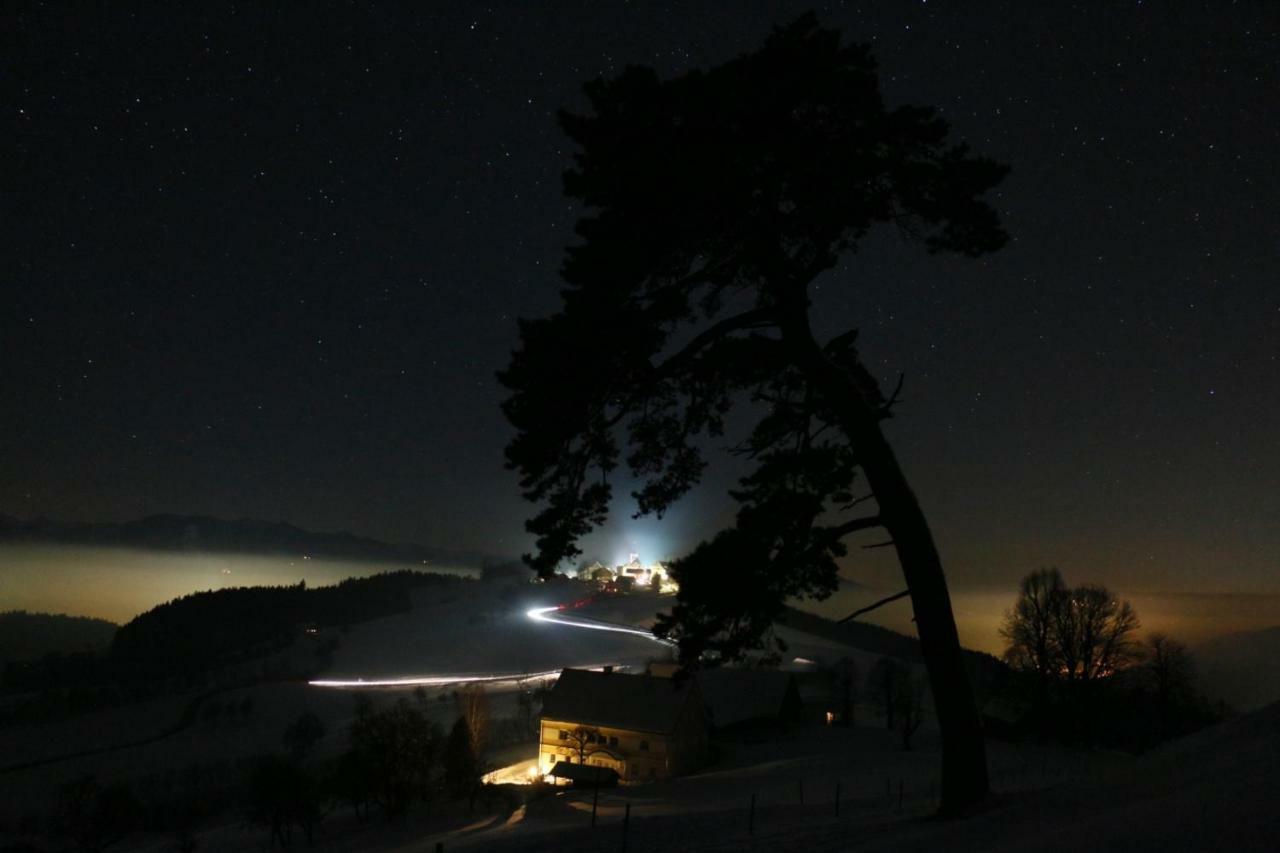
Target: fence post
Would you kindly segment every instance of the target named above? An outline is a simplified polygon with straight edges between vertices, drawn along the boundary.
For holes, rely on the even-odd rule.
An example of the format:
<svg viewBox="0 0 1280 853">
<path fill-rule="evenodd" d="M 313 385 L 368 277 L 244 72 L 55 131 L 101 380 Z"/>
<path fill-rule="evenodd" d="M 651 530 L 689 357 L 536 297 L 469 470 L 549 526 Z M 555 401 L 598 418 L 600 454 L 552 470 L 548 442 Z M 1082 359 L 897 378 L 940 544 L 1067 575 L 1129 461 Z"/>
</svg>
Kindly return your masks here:
<svg viewBox="0 0 1280 853">
<path fill-rule="evenodd" d="M 597 812 L 600 777 L 600 768 L 597 764 L 594 777 L 594 785 L 591 820 L 591 826 L 594 828 L 597 822 Z"/>
<path fill-rule="evenodd" d="M 754 822 L 756 803 L 756 794 L 752 792 L 749 810 L 748 831 L 750 835 L 754 835 Z"/>
<path fill-rule="evenodd" d="M 626 802 L 625 807 L 623 825 L 622 842 L 621 849 L 622 853 L 626 853 L 628 844 L 629 822 L 631 807 L 630 802 Z"/>
<path fill-rule="evenodd" d="M 841 789 L 841 781 L 836 781 L 834 809 L 836 817 L 839 817 L 840 813 Z"/>
</svg>

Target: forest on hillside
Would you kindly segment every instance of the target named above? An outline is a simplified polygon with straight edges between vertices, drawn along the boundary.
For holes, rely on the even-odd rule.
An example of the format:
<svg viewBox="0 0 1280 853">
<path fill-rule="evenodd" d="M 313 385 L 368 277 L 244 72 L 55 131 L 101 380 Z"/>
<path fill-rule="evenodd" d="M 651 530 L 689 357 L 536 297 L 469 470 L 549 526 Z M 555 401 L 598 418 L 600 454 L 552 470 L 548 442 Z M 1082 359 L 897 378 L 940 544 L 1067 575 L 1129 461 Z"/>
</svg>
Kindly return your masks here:
<svg viewBox="0 0 1280 853">
<path fill-rule="evenodd" d="M 412 590 L 426 586 L 450 586 L 463 582 L 460 577 L 405 570 L 349 579 L 334 585 L 310 588 L 303 582 L 292 586 L 244 587 L 194 593 L 163 604 L 143 613 L 118 630 L 110 650 L 110 661 L 119 676 L 129 679 L 165 678 L 214 669 L 278 649 L 309 629 L 337 628 L 410 610 Z"/>
<path fill-rule="evenodd" d="M 334 585 L 310 588 L 305 585 L 233 588 L 189 594 L 153 608 L 121 627 L 111 626 L 112 636 L 90 648 L 53 650 L 35 658 L 6 660 L 0 680 L 0 694 L 11 697 L 0 708 L 0 721 L 79 712 L 164 692 L 208 683 L 214 676 L 235 681 L 264 677 L 241 665 L 262 660 L 291 648 L 297 639 L 309 639 L 315 642 L 312 669 L 338 641 L 333 629 L 411 610 L 413 592 L 426 587 L 444 588 L 467 582 L 461 577 L 406 570 L 349 579 Z M 7 613 L 8 624 L 44 624 L 20 620 Z"/>
<path fill-rule="evenodd" d="M 0 667 L 11 661 L 25 661 L 38 659 L 50 654 L 61 654 L 103 651 L 109 646 L 118 625 L 102 619 L 61 614 L 33 613 L 21 609 L 0 613 Z"/>
</svg>

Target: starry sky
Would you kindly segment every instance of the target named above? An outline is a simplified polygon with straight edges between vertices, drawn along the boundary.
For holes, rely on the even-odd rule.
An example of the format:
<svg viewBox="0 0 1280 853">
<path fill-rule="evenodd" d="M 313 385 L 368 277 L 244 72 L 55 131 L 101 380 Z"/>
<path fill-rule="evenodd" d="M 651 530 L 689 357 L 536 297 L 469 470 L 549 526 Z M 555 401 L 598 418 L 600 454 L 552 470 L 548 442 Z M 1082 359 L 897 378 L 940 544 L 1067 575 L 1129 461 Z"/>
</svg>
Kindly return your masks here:
<svg viewBox="0 0 1280 853">
<path fill-rule="evenodd" d="M 570 153 L 554 111 L 582 107 L 581 83 L 639 62 L 668 75 L 719 63 L 757 46 L 772 26 L 813 7 L 801 3 L 511 3 L 478 4 L 176 4 L 5 4 L 0 22 L 3 260 L 0 269 L 0 514 L 119 521 L 161 511 L 284 520 L 300 526 L 511 555 L 527 547 L 522 500 L 500 453 L 508 437 L 495 376 L 516 343 L 516 318 L 555 310 L 558 266 L 578 212 L 559 191 Z M 1013 238 L 1003 251 L 980 260 L 929 257 L 886 232 L 820 281 L 815 306 L 828 331 L 861 326 L 863 356 L 888 383 L 905 374 L 903 401 L 889 430 L 935 528 L 954 585 L 961 590 L 1007 589 L 1031 568 L 1056 563 L 1072 581 L 1096 580 L 1136 594 L 1280 593 L 1280 9 L 1270 2 L 926 2 L 819 5 L 821 21 L 874 46 L 888 102 L 934 104 L 974 148 L 1013 167 L 992 200 Z M 590 556 L 673 556 L 726 522 L 725 470 L 659 524 L 619 518 L 586 545 Z M 855 552 L 844 573 L 874 587 L 893 588 L 892 566 Z M 609 346 L 608 328 L 583 348 Z"/>
</svg>

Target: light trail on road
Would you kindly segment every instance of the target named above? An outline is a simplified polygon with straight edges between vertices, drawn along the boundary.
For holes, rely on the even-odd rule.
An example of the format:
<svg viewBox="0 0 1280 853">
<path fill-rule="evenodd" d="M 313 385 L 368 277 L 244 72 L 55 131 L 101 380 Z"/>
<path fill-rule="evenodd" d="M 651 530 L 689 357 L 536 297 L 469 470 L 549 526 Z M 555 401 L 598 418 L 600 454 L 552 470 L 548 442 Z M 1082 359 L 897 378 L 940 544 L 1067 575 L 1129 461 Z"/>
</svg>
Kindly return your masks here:
<svg viewBox="0 0 1280 853">
<path fill-rule="evenodd" d="M 649 630 L 597 620 L 586 617 L 566 615 L 559 605 L 550 607 L 532 608 L 525 614 L 534 621 L 546 622 L 587 629 L 627 634 L 638 636 L 669 647 L 676 645 L 668 640 L 657 637 Z"/>
<path fill-rule="evenodd" d="M 468 676 L 462 675 L 420 676 L 380 679 L 320 679 L 308 681 L 309 686 L 338 688 L 388 687 L 432 686 L 437 687 L 478 683 L 544 681 L 556 678 L 561 673 L 560 669 L 534 673 L 512 673 Z"/>
<path fill-rule="evenodd" d="M 559 676 L 561 667 L 553 670 L 531 673 L 493 673 L 482 675 L 431 675 L 390 678 L 320 679 L 308 681 L 308 686 L 343 689 L 414 687 L 446 687 L 482 683 L 486 684 L 501 683 L 518 684 L 531 681 L 549 681 Z M 536 607 L 526 611 L 526 617 L 535 622 L 555 624 L 576 628 L 626 634 L 640 637 L 668 647 L 675 647 L 674 643 L 655 636 L 648 630 L 564 613 L 562 606 Z M 601 664 L 579 668 L 596 669 L 606 666 Z"/>
</svg>

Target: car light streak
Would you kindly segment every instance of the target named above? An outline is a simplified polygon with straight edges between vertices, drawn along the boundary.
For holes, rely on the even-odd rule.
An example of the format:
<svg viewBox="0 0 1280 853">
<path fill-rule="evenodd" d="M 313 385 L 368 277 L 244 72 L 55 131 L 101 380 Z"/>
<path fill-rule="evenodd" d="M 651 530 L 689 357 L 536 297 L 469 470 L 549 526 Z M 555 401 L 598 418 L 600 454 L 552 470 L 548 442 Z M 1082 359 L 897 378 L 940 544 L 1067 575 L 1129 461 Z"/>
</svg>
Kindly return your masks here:
<svg viewBox="0 0 1280 853">
<path fill-rule="evenodd" d="M 308 681 L 309 686 L 336 688 L 399 687 L 420 686 L 446 686 L 476 683 L 510 682 L 515 683 L 538 680 L 550 680 L 559 676 L 561 669 L 556 669 L 543 672 L 531 673 L 515 673 L 484 675 L 471 675 L 416 676 L 381 679 L 319 679 Z"/>
<path fill-rule="evenodd" d="M 308 681 L 308 686 L 341 689 L 415 687 L 440 687 L 481 683 L 508 683 L 517 684 L 530 681 L 548 681 L 558 677 L 562 669 L 531 673 L 508 673 L 481 675 L 445 675 L 413 676 L 392 678 L 320 679 Z M 558 624 L 577 628 L 627 634 L 644 638 L 669 647 L 676 644 L 655 636 L 649 630 L 578 616 L 571 616 L 564 613 L 563 606 L 530 608 L 525 614 L 529 619 L 538 622 Z M 606 665 L 581 667 L 591 669 L 601 668 Z"/>
<path fill-rule="evenodd" d="M 652 632 L 644 629 L 600 621 L 586 617 L 565 615 L 559 606 L 532 608 L 525 614 L 534 621 L 548 622 L 580 628 L 628 634 L 641 637 L 666 646 L 675 646 L 672 642 L 655 636 Z"/>
</svg>

